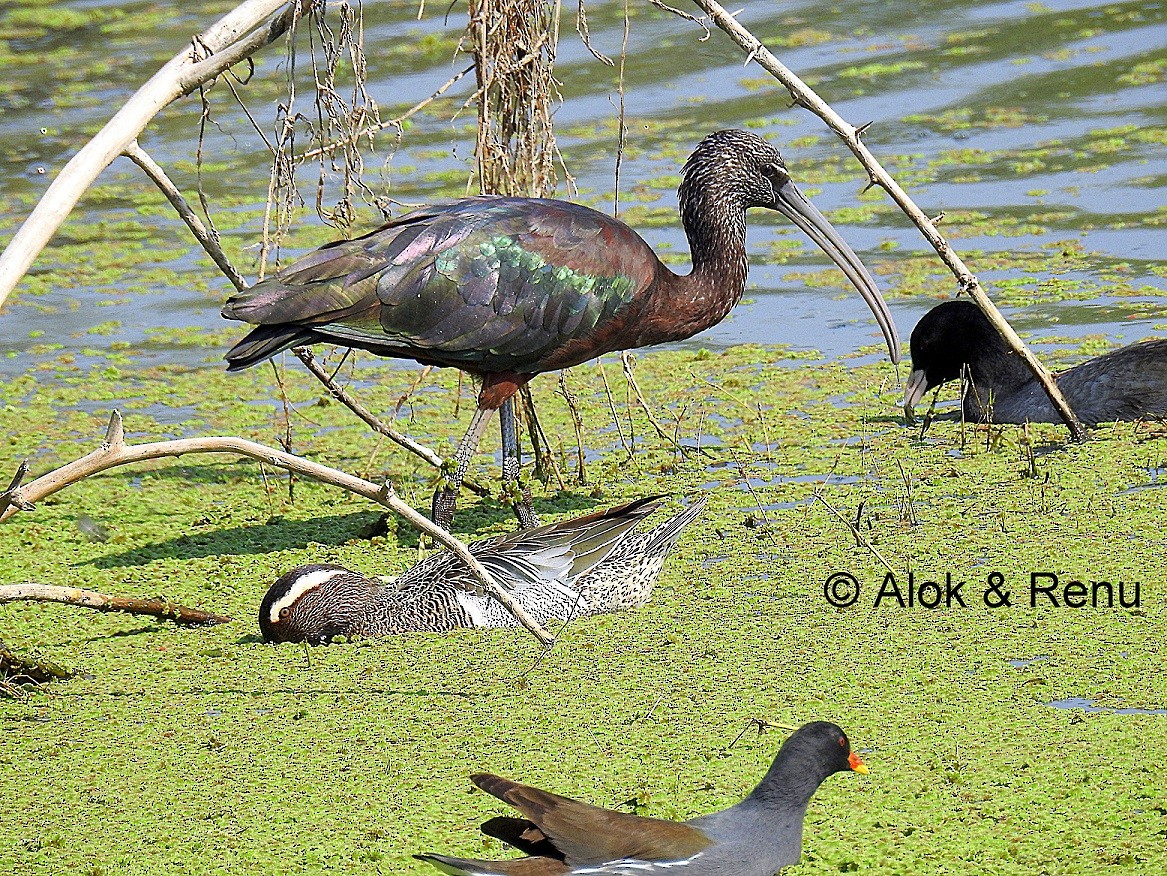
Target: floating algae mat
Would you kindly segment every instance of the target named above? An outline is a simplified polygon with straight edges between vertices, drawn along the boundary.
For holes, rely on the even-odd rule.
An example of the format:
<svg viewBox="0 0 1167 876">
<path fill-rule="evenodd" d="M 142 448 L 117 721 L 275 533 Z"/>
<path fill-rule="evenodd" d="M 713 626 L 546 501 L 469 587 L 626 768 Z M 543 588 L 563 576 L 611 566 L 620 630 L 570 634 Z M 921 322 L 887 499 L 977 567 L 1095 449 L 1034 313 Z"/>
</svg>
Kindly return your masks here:
<svg viewBox="0 0 1167 876">
<path fill-rule="evenodd" d="M 50 680 L 19 678 L 0 702 L 0 874 L 430 873 L 413 852 L 492 857 L 510 854 L 475 827 L 507 807 L 471 789 L 467 775 L 485 769 L 626 812 L 681 819 L 729 806 L 754 786 L 790 728 L 817 718 L 840 723 L 872 773 L 829 780 L 810 806 L 800 873 L 1162 874 L 1167 871 L 1167 730 L 1164 427 L 1153 424 L 1108 425 L 1073 447 L 1060 427 L 905 426 L 894 369 L 882 358 L 866 308 L 812 245 L 779 219 L 750 215 L 751 287 L 728 320 L 679 349 L 637 354 L 635 374 L 665 438 L 640 409 L 613 357 L 567 373 L 583 424 L 581 442 L 552 375 L 533 383 L 553 466 L 544 485 L 524 471 L 545 522 L 655 493 L 708 497 L 708 508 L 671 556 L 650 604 L 634 612 L 571 621 L 546 655 L 523 630 L 414 635 L 309 649 L 261 644 L 256 612 L 267 585 L 299 562 L 338 562 L 370 575 L 393 575 L 418 560 L 418 534 L 367 501 L 232 455 L 195 455 L 111 470 L 53 496 L 0 526 L 0 583 L 32 581 L 171 600 L 233 616 L 233 624 L 201 629 L 56 605 L 0 604 L 0 642 L 19 660 L 68 670 Z M 741 19 L 853 122 L 874 121 L 864 139 L 941 228 L 1040 354 L 1058 367 L 1159 332 L 1167 321 L 1164 4 L 969 3 L 933 8 L 896 5 L 748 4 Z M 0 488 L 26 457 L 35 475 L 95 449 L 116 407 L 131 442 L 231 433 L 392 484 L 415 508 L 428 508 L 436 472 L 363 428 L 291 359 L 268 368 L 226 376 L 220 356 L 244 331 L 218 316 L 228 289 L 158 192 L 122 159 L 86 195 L 0 315 Z M 674 197 L 681 163 L 701 136 L 722 128 L 748 128 L 779 144 L 794 176 L 880 279 L 903 333 L 955 285 L 913 230 L 837 142 L 721 36 L 639 2 L 631 5 L 620 210 L 670 265 L 687 262 Z M 206 24 L 207 12 L 172 4 L 19 2 L 0 9 L 0 235 L 5 241 L 63 164 L 124 98 Z M 229 255 L 252 277 L 270 173 L 265 143 L 222 86 L 212 91 L 201 174 L 193 157 L 202 106 L 193 98 L 160 114 L 141 142 L 190 196 L 201 186 Z M 413 106 L 462 68 L 460 11 L 384 2 L 364 5 L 370 88 L 387 119 Z M 409 204 L 461 196 L 472 173 L 473 118 L 453 115 L 475 89 L 470 75 L 412 118 L 404 138 L 382 137 L 365 181 Z M 583 202 L 609 211 L 618 126 L 613 109 L 617 76 L 564 27 L 555 68 L 565 97 L 555 130 Z M 371 409 L 446 456 L 465 427 L 473 397 L 452 372 L 435 373 L 410 393 L 416 372 L 358 355 L 339 376 Z M 248 82 L 232 81 L 266 132 L 285 88 L 283 55 L 268 52 Z M 454 525 L 465 540 L 512 529 L 509 508 L 465 494 Z M 623 40 L 623 4 L 587 3 L 592 46 L 615 57 Z M 338 236 L 308 206 L 284 238 L 285 258 Z M 497 438 L 491 429 L 470 473 L 497 491 Z M 372 229 L 380 215 L 368 206 L 352 230 Z"/>
<path fill-rule="evenodd" d="M 552 447 L 565 487 L 533 485 L 543 519 L 562 518 L 651 492 L 710 496 L 704 518 L 686 533 L 644 610 L 571 622 L 545 657 L 523 630 L 406 636 L 309 649 L 261 644 L 254 612 L 269 582 L 296 563 L 336 561 L 369 574 L 394 574 L 417 559 L 416 535 L 400 522 L 368 539 L 380 511 L 365 501 L 252 462 L 206 454 L 112 470 L 50 498 L 7 524 L 0 578 L 164 595 L 237 618 L 221 628 L 181 629 L 147 620 L 27 604 L 0 607 L 5 641 L 83 672 L 3 709 L 5 789 L 11 813 L 0 839 L 5 872 L 147 872 L 169 867 L 207 872 L 422 871 L 408 855 L 428 849 L 485 856 L 502 850 L 467 827 L 501 812 L 485 795 L 469 794 L 466 775 L 483 768 L 636 813 L 679 819 L 730 805 L 763 773 L 784 733 L 741 733 L 755 719 L 786 727 L 823 717 L 843 725 L 872 769 L 870 777 L 826 783 L 811 806 L 803 872 L 920 872 L 920 861 L 953 871 L 1087 873 L 1122 864 L 1151 873 L 1165 865 L 1162 781 L 1153 753 L 1165 747 L 1163 492 L 1154 487 L 1165 437 L 1156 425 L 1102 427 L 1086 445 L 1066 446 L 1061 428 L 977 427 L 937 420 L 924 435 L 901 422 L 891 366 L 874 358 L 801 366 L 785 349 L 739 346 L 722 353 L 658 352 L 637 357 L 635 375 L 659 422 L 688 452 L 659 437 L 628 392 L 616 361 L 586 366 L 567 376 L 584 421 L 584 449 L 602 449 L 579 486 L 571 415 L 549 376 L 534 383 L 543 425 Z M 136 372 L 130 400 L 111 383 L 109 401 L 141 409 L 172 395 L 192 401 L 191 432 L 240 435 L 273 445 L 286 426 L 264 374 L 170 367 Z M 286 370 L 293 449 L 310 458 L 391 480 L 414 505 L 425 506 L 435 473 L 373 438 L 306 375 Z M 93 379 L 6 385 L 1 403 L 20 406 L 23 429 L 2 448 L 5 470 L 31 455 L 38 470 L 87 452 L 101 439 L 105 411 L 79 412 Z M 439 371 L 398 415 L 417 438 L 443 450 L 458 435 L 456 374 Z M 362 358 L 353 387 L 374 410 L 391 410 L 414 374 Z M 510 509 L 486 498 L 460 508 L 454 527 L 465 538 L 510 529 Z M 148 440 L 189 429 L 134 413 L 126 418 L 128 440 Z M 1072 581 L 1113 583 L 1115 599 L 1079 607 Z M 475 460 L 475 476 L 493 478 L 493 434 Z M 840 571 L 853 576 L 860 593 L 851 605 L 837 584 Z M 83 518 L 102 524 L 109 538 L 95 541 L 76 525 Z M 1058 575 L 1056 590 L 1043 577 L 1031 606 L 1030 574 Z M 934 598 L 963 581 L 958 600 Z M 1061 708 L 1073 697 L 1093 709 Z"/>
</svg>

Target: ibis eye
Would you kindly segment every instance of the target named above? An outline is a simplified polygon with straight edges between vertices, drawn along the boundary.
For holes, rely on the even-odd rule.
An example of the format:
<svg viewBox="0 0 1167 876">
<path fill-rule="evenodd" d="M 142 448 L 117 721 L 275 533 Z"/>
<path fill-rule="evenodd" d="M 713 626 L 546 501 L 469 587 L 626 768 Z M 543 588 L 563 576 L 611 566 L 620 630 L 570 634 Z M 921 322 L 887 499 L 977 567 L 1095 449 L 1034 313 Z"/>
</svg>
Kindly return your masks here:
<svg viewBox="0 0 1167 876">
<path fill-rule="evenodd" d="M 789 175 L 784 168 L 777 165 L 772 164 L 762 167 L 762 174 L 769 180 L 774 183 L 783 184 L 789 179 Z"/>
</svg>

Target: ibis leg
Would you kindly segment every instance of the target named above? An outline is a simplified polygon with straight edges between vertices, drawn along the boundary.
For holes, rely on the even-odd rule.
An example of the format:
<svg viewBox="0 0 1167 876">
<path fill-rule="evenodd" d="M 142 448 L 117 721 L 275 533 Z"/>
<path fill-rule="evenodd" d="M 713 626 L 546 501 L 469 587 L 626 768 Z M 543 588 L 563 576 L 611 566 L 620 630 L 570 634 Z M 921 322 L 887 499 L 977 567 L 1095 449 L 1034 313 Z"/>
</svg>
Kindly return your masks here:
<svg viewBox="0 0 1167 876">
<path fill-rule="evenodd" d="M 478 447 L 493 410 L 479 407 L 476 411 L 469 427 L 455 453 L 452 461 L 453 469 L 445 473 L 441 483 L 433 498 L 431 518 L 434 523 L 449 530 L 456 507 L 457 496 L 471 459 Z"/>
<path fill-rule="evenodd" d="M 539 525 L 538 519 L 533 510 L 530 490 L 522 485 L 519 478 L 521 467 L 521 455 L 515 426 L 514 405 L 514 396 L 510 396 L 500 408 L 500 416 L 503 458 L 502 462 L 503 474 L 503 489 L 504 501 L 510 502 L 522 529 L 531 528 Z"/>
</svg>

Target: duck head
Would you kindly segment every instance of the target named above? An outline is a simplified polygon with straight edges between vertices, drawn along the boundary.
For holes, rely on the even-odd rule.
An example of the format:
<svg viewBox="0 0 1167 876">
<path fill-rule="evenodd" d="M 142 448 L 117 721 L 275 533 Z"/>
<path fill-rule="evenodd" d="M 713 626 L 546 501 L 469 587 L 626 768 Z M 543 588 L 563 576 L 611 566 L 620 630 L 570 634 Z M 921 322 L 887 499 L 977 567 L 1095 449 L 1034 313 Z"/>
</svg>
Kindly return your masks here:
<svg viewBox="0 0 1167 876">
<path fill-rule="evenodd" d="M 259 620 L 264 640 L 268 642 L 307 642 L 311 644 L 326 644 L 335 636 L 349 636 L 359 634 L 369 603 L 379 586 L 365 577 L 343 567 L 327 564 L 309 564 L 292 569 L 272 584 L 260 605 Z"/>
</svg>

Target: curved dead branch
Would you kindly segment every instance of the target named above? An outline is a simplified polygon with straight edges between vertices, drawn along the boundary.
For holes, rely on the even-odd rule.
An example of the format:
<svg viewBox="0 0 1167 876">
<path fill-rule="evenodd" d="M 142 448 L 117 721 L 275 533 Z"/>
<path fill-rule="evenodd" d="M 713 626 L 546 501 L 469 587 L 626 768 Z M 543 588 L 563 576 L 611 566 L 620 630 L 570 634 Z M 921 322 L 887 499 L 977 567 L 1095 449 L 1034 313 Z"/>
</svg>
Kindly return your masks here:
<svg viewBox="0 0 1167 876">
<path fill-rule="evenodd" d="M 164 598 L 149 598 L 112 596 L 81 588 L 30 583 L 0 586 L 0 604 L 17 601 L 53 602 L 84 607 L 103 612 L 122 612 L 137 615 L 145 615 L 172 620 L 179 625 L 214 625 L 232 622 L 230 617 L 180 605 Z"/>
<path fill-rule="evenodd" d="M 161 166 L 156 163 L 135 140 L 126 147 L 123 153 L 142 169 L 162 192 L 208 255 L 240 292 L 249 286 L 241 273 L 233 266 L 216 237 L 209 231 Z M 331 396 L 349 408 L 372 429 L 440 470 L 444 460 L 438 454 L 385 423 L 340 386 L 316 360 L 309 347 L 297 347 L 292 350 L 311 373 L 325 386 Z M 470 479 L 465 479 L 462 486 L 481 496 L 489 495 L 489 490 Z"/>
<path fill-rule="evenodd" d="M 781 63 L 758 39 L 715 0 L 692 0 L 696 5 L 706 12 L 710 19 L 747 53 L 747 62 L 754 60 L 788 89 L 795 102 L 817 115 L 845 142 L 867 171 L 871 185 L 880 185 L 914 223 L 956 277 L 960 292 L 969 294 L 1009 346 L 1027 365 L 1041 384 L 1066 424 L 1074 441 L 1085 441 L 1087 433 L 1059 390 L 1050 373 L 1026 346 L 985 293 L 979 282 L 926 215 L 882 166 L 862 141 L 861 135 L 867 126 L 858 128 L 848 123 L 795 74 Z"/>
<path fill-rule="evenodd" d="M 162 67 L 65 166 L 0 256 L 0 307 L 84 193 L 101 172 L 130 145 L 163 107 L 186 95 L 280 37 L 314 0 L 246 0 L 192 41 L 190 46 Z"/>
<path fill-rule="evenodd" d="M 249 284 L 230 261 L 216 237 L 210 232 L 166 173 L 141 147 L 136 140 L 127 145 L 123 153 L 142 169 L 162 192 L 208 255 L 239 291 L 246 289 Z M 305 366 L 325 387 L 331 396 L 349 408 L 372 429 L 440 470 L 444 460 L 438 454 L 385 423 L 341 387 L 316 360 L 309 347 L 297 347 L 292 350 Z M 470 479 L 465 479 L 462 486 L 481 496 L 489 495 L 489 490 Z"/>
<path fill-rule="evenodd" d="M 509 611 L 546 647 L 554 645 L 554 638 L 499 586 L 463 543 L 400 499 L 388 481 L 378 484 L 334 468 L 235 436 L 216 436 L 171 440 L 135 445 L 125 444 L 121 414 L 113 411 L 103 445 L 93 452 L 24 484 L 23 480 L 28 471 L 27 463 L 22 463 L 7 490 L 0 494 L 0 523 L 20 511 L 32 511 L 37 501 L 97 473 L 119 466 L 166 457 L 176 457 L 191 453 L 226 452 L 246 456 L 359 495 L 392 510 L 403 517 L 415 528 L 428 534 L 451 551 L 463 561 L 488 593 Z"/>
</svg>

